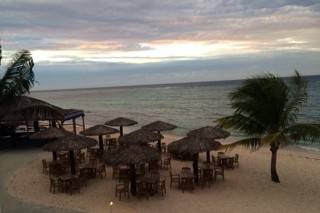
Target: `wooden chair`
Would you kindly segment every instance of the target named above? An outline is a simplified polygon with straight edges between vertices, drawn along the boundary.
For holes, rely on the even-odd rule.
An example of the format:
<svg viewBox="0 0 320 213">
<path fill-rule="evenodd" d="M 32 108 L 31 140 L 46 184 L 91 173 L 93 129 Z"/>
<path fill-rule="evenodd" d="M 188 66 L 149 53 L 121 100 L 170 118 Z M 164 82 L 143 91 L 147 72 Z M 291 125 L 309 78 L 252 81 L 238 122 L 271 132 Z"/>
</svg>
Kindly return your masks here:
<svg viewBox="0 0 320 213">
<path fill-rule="evenodd" d="M 224 181 L 224 167 L 222 166 L 214 166 L 214 179 L 217 180 L 217 176 L 221 176 Z"/>
<path fill-rule="evenodd" d="M 171 170 L 170 169 L 169 175 L 170 173 L 170 188 L 172 188 L 172 184 L 174 183 L 178 183 L 178 188 L 180 188 L 180 175 L 178 174 L 173 174 Z"/>
<path fill-rule="evenodd" d="M 119 177 L 118 178 L 119 182 L 124 181 L 130 180 L 129 179 L 129 169 L 119 169 Z"/>
<path fill-rule="evenodd" d="M 237 167 L 239 167 L 239 154 L 235 154 L 234 162 L 234 166 Z"/>
<path fill-rule="evenodd" d="M 137 180 L 139 181 L 136 182 L 137 192 L 137 196 L 140 197 L 146 196 L 147 199 L 149 199 L 149 195 L 146 184 L 142 181 Z"/>
<path fill-rule="evenodd" d="M 171 158 L 167 158 L 163 160 L 162 163 L 161 168 L 164 169 L 171 169 Z"/>
<path fill-rule="evenodd" d="M 100 164 L 97 169 L 96 172 L 97 170 L 97 174 L 101 179 L 105 177 L 106 177 L 106 171 L 105 164 Z"/>
<path fill-rule="evenodd" d="M 76 192 L 80 193 L 81 183 L 80 179 L 77 177 L 72 178 L 70 181 L 70 185 L 69 183 L 68 189 L 67 189 L 71 196 L 74 192 Z"/>
<path fill-rule="evenodd" d="M 59 190 L 58 178 L 52 176 L 48 179 L 50 179 L 50 186 L 49 191 L 52 193 L 56 193 L 57 190 Z"/>
<path fill-rule="evenodd" d="M 202 189 L 205 185 L 209 185 L 207 186 L 211 187 L 211 182 L 212 184 L 214 174 L 213 173 L 213 169 L 204 169 L 202 170 L 201 179 L 201 183 Z"/>
<path fill-rule="evenodd" d="M 112 179 L 118 179 L 119 177 L 119 167 L 115 166 L 113 166 L 112 169 Z"/>
<path fill-rule="evenodd" d="M 125 183 L 120 183 L 116 184 L 115 196 L 118 197 L 119 195 L 119 200 L 121 201 L 122 196 L 127 196 L 127 198 L 130 198 L 129 186 L 129 182 L 123 182 Z"/>
<path fill-rule="evenodd" d="M 160 180 L 158 186 L 158 191 L 162 193 L 161 194 L 163 197 L 166 193 L 166 183 L 165 178 L 164 178 Z"/>
<path fill-rule="evenodd" d="M 163 153 L 167 153 L 167 144 L 165 143 L 161 143 L 161 152 Z"/>
<path fill-rule="evenodd" d="M 49 166 L 46 160 L 44 158 L 42 161 L 42 170 L 43 174 L 47 175 L 48 173 L 49 175 Z"/>
<path fill-rule="evenodd" d="M 183 194 L 185 190 L 189 190 L 193 191 L 194 189 L 194 179 L 193 177 L 189 177 L 187 178 L 183 178 L 182 177 L 180 187 L 181 187 Z"/>
</svg>

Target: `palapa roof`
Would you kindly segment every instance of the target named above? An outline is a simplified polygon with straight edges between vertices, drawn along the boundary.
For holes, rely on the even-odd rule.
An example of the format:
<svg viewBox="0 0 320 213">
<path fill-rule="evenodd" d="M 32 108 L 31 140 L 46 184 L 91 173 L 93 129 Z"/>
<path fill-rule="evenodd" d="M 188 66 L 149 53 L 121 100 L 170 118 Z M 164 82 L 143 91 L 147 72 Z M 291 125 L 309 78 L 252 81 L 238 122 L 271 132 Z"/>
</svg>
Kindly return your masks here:
<svg viewBox="0 0 320 213">
<path fill-rule="evenodd" d="M 105 121 L 105 125 L 112 126 L 129 126 L 137 124 L 137 122 L 128 118 L 120 117 L 117 118 L 106 122 Z"/>
<path fill-rule="evenodd" d="M 70 109 L 64 109 L 38 99 L 26 96 L 21 96 L 17 97 L 14 97 L 8 101 L 0 103 L 0 122 L 6 122 L 27 121 L 50 120 L 58 120 L 63 121 L 67 120 L 84 115 L 84 113 L 82 110 Z"/>
<path fill-rule="evenodd" d="M 59 128 L 51 127 L 46 129 L 35 133 L 30 136 L 31 139 L 45 140 L 48 139 L 55 139 L 59 138 L 73 135 L 73 133 L 69 132 L 62 128 Z"/>
<path fill-rule="evenodd" d="M 130 133 L 120 137 L 118 141 L 119 141 L 120 144 L 128 144 L 126 145 L 135 144 L 143 144 L 155 141 L 161 140 L 164 137 L 159 133 L 158 133 L 142 129 L 139 129 Z"/>
<path fill-rule="evenodd" d="M 221 128 L 217 126 L 213 127 L 211 126 L 206 126 L 204 127 L 190 131 L 187 135 L 190 136 L 194 136 L 203 138 L 218 139 L 229 137 L 230 133 L 222 128 Z"/>
<path fill-rule="evenodd" d="M 168 151 L 175 154 L 194 154 L 213 150 L 217 150 L 221 147 L 220 143 L 212 139 L 198 138 L 199 137 L 189 136 L 173 142 L 168 145 Z"/>
<path fill-rule="evenodd" d="M 80 134 L 86 135 L 89 136 L 103 135 L 107 135 L 117 133 L 119 132 L 119 130 L 114 128 L 103 125 L 97 125 L 93 126 L 85 130 L 80 132 Z"/>
<path fill-rule="evenodd" d="M 153 160 L 158 160 L 160 156 L 159 152 L 157 149 L 150 147 L 146 145 L 133 145 L 129 146 L 125 146 L 113 151 L 106 151 L 104 154 L 104 158 L 107 164 L 111 165 L 130 164 L 135 164 L 149 162 Z"/>
<path fill-rule="evenodd" d="M 166 131 L 175 129 L 177 126 L 166 122 L 160 121 L 156 121 L 151 123 L 150 123 L 142 127 L 142 129 L 145 129 L 151 131 Z"/>
<path fill-rule="evenodd" d="M 69 136 L 57 139 L 54 142 L 44 145 L 43 148 L 45 151 L 63 151 L 78 150 L 94 146 L 97 144 L 96 140 L 83 136 L 76 135 L 78 136 L 76 136 L 72 135 L 74 136 Z"/>
</svg>

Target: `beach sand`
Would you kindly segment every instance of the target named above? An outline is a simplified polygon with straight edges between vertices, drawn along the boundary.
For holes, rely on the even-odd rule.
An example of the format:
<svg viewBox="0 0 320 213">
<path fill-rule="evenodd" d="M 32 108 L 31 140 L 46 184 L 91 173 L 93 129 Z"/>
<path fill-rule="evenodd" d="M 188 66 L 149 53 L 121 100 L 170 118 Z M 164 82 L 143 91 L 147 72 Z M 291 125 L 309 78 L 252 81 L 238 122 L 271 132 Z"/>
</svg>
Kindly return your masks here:
<svg viewBox="0 0 320 213">
<path fill-rule="evenodd" d="M 162 175 L 166 176 L 167 184 L 167 193 L 163 198 L 160 194 L 153 196 L 149 199 L 132 197 L 119 201 L 114 195 L 116 181 L 111 179 L 112 169 L 108 168 L 106 178 L 90 180 L 87 187 L 81 188 L 81 193 L 72 195 L 59 193 L 55 194 L 49 193 L 49 178 L 41 173 L 41 159 L 45 158 L 49 160 L 52 154 L 40 151 L 37 158 L 28 163 L 22 168 L 17 170 L 10 180 L 8 188 L 10 194 L 30 203 L 52 206 L 86 212 L 100 212 L 127 213 L 131 212 L 148 213 L 152 212 L 157 213 L 167 212 L 171 213 L 218 212 L 237 212 L 241 213 L 256 212 L 262 213 L 287 212 L 293 213 L 298 212 L 318 213 L 320 209 L 320 155 L 316 153 L 303 152 L 295 149 L 283 149 L 279 151 L 278 160 L 278 170 L 282 182 L 278 184 L 271 182 L 269 174 L 270 152 L 266 147 L 254 152 L 241 148 L 237 148 L 228 154 L 240 153 L 240 167 L 233 170 L 227 170 L 225 174 L 225 181 L 219 180 L 213 184 L 211 188 L 204 188 L 198 187 L 192 192 L 182 193 L 177 187 L 169 188 L 169 171 L 161 171 Z M 173 171 L 178 172 L 184 166 L 192 167 L 192 162 L 172 161 Z M 165 141 L 169 142 L 177 138 L 166 134 Z M 114 204 L 111 211 L 109 204 L 111 200 Z M 206 156 L 202 155 L 200 159 L 204 160 Z"/>
</svg>

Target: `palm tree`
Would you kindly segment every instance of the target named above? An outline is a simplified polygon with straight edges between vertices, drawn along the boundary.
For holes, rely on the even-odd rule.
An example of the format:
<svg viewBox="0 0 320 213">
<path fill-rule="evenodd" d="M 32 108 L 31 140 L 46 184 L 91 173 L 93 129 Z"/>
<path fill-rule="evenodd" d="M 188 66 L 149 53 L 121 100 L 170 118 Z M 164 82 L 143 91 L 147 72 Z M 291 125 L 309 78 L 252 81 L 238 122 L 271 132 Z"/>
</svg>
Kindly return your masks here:
<svg viewBox="0 0 320 213">
<path fill-rule="evenodd" d="M 320 134 L 320 125 L 315 123 L 297 123 L 298 114 L 302 106 L 307 101 L 307 83 L 296 70 L 294 75 L 288 82 L 272 74 L 268 74 L 245 80 L 242 86 L 238 88 L 230 94 L 231 102 L 231 106 L 234 110 L 233 115 L 217 119 L 219 123 L 226 128 L 232 128 L 241 132 L 249 137 L 241 140 L 240 140 L 229 146 L 229 148 L 239 145 L 244 145 L 251 149 L 257 149 L 261 146 L 269 144 L 272 155 L 271 160 L 271 179 L 275 182 L 280 182 L 276 167 L 277 157 L 277 152 L 280 146 L 285 145 L 299 141 L 304 141 L 319 142 Z"/>
<path fill-rule="evenodd" d="M 0 79 L 0 102 L 7 98 L 15 96 L 20 96 L 26 93 L 29 93 L 31 88 L 34 84 L 35 80 L 34 76 L 33 67 L 34 66 L 33 59 L 30 52 L 27 50 L 21 50 L 13 55 L 12 59 L 9 63 L 6 70 Z M 0 46 L 0 66 L 1 64 L 1 57 L 2 59 L 1 50 L 1 43 Z"/>
</svg>

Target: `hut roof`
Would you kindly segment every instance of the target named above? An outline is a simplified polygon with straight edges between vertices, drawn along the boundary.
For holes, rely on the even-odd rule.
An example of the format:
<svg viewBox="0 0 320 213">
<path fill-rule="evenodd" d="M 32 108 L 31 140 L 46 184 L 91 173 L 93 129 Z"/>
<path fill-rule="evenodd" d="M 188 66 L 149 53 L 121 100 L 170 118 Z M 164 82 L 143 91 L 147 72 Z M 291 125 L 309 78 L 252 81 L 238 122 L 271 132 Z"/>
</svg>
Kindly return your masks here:
<svg viewBox="0 0 320 213">
<path fill-rule="evenodd" d="M 69 136 L 57 139 L 54 142 L 44 145 L 43 148 L 45 151 L 63 151 L 78 150 L 94 146 L 97 144 L 96 140 L 83 136 L 76 135 L 78 136 L 76 136 L 72 135 L 74 136 Z"/>
<path fill-rule="evenodd" d="M 177 126 L 174 125 L 166 122 L 160 121 L 157 121 L 150 123 L 142 127 L 142 129 L 145 129 L 151 131 L 166 131 L 175 129 Z"/>
<path fill-rule="evenodd" d="M 203 138 L 218 139 L 229 137 L 230 133 L 222 128 L 218 127 L 219 126 L 214 127 L 210 126 L 206 126 L 204 127 L 190 131 L 187 135 L 190 136 L 194 136 Z"/>
<path fill-rule="evenodd" d="M 42 140 L 51 139 L 55 139 L 59 138 L 73 135 L 73 133 L 69 132 L 62 128 L 59 128 L 51 127 L 39 132 L 37 132 L 35 133 L 30 136 L 31 139 L 44 139 Z"/>
<path fill-rule="evenodd" d="M 107 164 L 111 165 L 128 164 L 133 164 L 149 162 L 150 161 L 159 159 L 160 155 L 158 150 L 154 148 L 150 147 L 146 145 L 132 145 L 130 146 L 126 146 L 122 147 L 117 150 L 113 151 L 109 151 L 105 152 L 104 157 L 105 160 Z"/>
<path fill-rule="evenodd" d="M 107 135 L 117 133 L 119 132 L 119 130 L 114 128 L 103 125 L 96 125 L 94 126 L 93 126 L 85 130 L 80 132 L 81 134 L 89 136 L 103 135 Z"/>
<path fill-rule="evenodd" d="M 213 150 L 217 150 L 221 147 L 220 143 L 212 139 L 204 138 L 200 138 L 192 136 L 189 136 L 173 142 L 168 145 L 168 151 L 172 153 L 179 154 L 194 154 Z"/>
<path fill-rule="evenodd" d="M 120 137 L 118 141 L 119 141 L 120 144 L 129 144 L 127 145 L 134 144 L 143 144 L 155 141 L 161 140 L 164 137 L 159 133 L 157 133 L 150 131 L 142 129 L 139 129 L 130 133 Z"/>
<path fill-rule="evenodd" d="M 112 126 L 129 126 L 137 124 L 137 122 L 128 118 L 120 117 L 117 118 L 106 122 L 105 121 L 105 125 Z"/>
<path fill-rule="evenodd" d="M 63 109 L 41 100 L 34 98 L 26 96 L 18 96 L 20 97 L 15 97 L 6 102 L 0 103 L 0 121 L 3 122 L 29 121 L 46 120 L 60 120 L 62 121 L 77 117 L 84 115 L 84 113 L 82 110 L 70 109 Z"/>
</svg>

